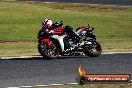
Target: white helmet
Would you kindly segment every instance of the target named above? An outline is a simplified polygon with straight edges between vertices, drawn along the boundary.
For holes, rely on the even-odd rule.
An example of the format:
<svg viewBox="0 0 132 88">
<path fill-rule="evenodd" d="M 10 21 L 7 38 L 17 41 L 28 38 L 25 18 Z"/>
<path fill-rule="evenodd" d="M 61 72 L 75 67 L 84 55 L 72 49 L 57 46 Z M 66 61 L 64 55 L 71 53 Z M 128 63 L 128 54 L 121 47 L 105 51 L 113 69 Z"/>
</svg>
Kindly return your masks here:
<svg viewBox="0 0 132 88">
<path fill-rule="evenodd" d="M 42 22 L 42 26 L 47 25 L 47 24 L 51 26 L 53 24 L 51 20 L 50 19 L 46 19 Z"/>
</svg>

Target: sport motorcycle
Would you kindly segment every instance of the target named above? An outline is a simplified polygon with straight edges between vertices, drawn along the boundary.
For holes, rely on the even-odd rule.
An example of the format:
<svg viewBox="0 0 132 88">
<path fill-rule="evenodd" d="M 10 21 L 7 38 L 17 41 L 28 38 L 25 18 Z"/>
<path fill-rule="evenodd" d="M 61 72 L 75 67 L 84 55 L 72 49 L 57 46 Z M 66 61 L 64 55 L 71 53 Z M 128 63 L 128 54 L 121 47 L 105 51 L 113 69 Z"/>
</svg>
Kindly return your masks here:
<svg viewBox="0 0 132 88">
<path fill-rule="evenodd" d="M 93 33 L 94 28 L 90 28 L 89 23 L 88 26 L 84 27 L 79 27 L 75 30 L 77 31 L 73 31 L 73 28 L 70 26 L 65 26 L 63 29 L 64 31 L 60 33 L 57 34 L 55 33 L 56 29 L 50 30 L 45 27 L 43 27 L 40 31 L 39 29 L 38 36 L 38 50 L 41 55 L 46 59 L 53 59 L 63 56 L 79 56 L 86 55 L 90 57 L 96 57 L 100 55 L 102 51 L 102 49 L 100 43 L 96 41 L 96 37 Z"/>
</svg>

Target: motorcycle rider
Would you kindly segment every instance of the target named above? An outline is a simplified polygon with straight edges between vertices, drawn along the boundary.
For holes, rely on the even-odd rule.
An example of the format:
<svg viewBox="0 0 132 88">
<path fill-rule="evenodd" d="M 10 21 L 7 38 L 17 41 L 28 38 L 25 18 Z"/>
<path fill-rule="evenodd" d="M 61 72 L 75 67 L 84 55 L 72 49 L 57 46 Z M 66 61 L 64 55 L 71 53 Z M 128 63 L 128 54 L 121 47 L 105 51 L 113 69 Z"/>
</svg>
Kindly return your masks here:
<svg viewBox="0 0 132 88">
<path fill-rule="evenodd" d="M 52 20 L 48 19 L 44 19 L 46 20 L 42 21 L 42 26 L 46 26 L 53 34 L 63 34 L 64 33 L 62 25 L 63 25 L 63 21 L 58 21 L 60 22 L 53 23 Z"/>
<path fill-rule="evenodd" d="M 63 26 L 63 21 L 61 21 L 54 23 L 49 19 L 44 19 L 46 20 L 42 21 L 42 26 L 46 26 L 51 32 L 53 34 L 63 34 L 64 32 L 64 31 L 70 35 L 71 38 L 72 36 L 72 39 L 79 38 L 79 35 L 78 37 L 70 26 L 66 26 L 64 29 L 66 30 L 63 30 L 62 24 Z M 71 47 L 71 46 L 69 42 L 68 43 L 67 39 L 63 38 L 65 39 L 63 40 L 65 45 L 63 46 L 67 46 L 65 48 L 65 52 L 68 52 L 73 50 L 75 48 Z"/>
</svg>

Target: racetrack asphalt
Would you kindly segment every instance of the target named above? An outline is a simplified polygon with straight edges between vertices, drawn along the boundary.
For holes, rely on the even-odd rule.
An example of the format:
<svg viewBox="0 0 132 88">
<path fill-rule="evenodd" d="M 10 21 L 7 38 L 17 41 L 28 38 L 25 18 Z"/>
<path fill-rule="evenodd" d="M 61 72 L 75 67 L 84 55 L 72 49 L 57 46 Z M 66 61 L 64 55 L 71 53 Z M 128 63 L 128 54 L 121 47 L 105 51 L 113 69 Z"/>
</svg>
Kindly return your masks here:
<svg viewBox="0 0 132 88">
<path fill-rule="evenodd" d="M 84 56 L 76 57 L 63 57 L 59 59 L 47 60 L 43 60 L 43 58 L 42 57 L 26 58 L 18 58 L 5 60 L 0 60 L 0 88 L 10 87 L 15 86 L 27 86 L 40 85 L 57 83 L 72 83 L 76 82 L 76 78 L 77 70 L 80 65 L 85 69 L 88 74 L 131 74 L 132 76 L 132 53 L 120 53 L 116 54 L 103 54 L 98 57 L 88 57 Z"/>
<path fill-rule="evenodd" d="M 49 2 L 66 2 L 75 3 L 79 3 L 92 4 L 102 4 L 115 5 L 129 6 L 132 6 L 132 0 L 31 0 L 34 1 Z"/>
</svg>

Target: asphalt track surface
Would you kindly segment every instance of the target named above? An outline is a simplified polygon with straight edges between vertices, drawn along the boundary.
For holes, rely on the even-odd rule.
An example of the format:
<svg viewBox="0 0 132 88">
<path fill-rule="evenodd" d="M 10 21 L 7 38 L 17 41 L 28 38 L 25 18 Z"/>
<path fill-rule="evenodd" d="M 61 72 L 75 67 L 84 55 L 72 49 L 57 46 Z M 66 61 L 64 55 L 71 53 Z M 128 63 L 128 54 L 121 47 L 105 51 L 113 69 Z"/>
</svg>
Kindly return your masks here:
<svg viewBox="0 0 132 88">
<path fill-rule="evenodd" d="M 56 83 L 72 83 L 76 82 L 76 78 L 77 70 L 80 65 L 86 70 L 88 74 L 131 74 L 132 76 L 132 53 L 124 53 L 120 54 L 103 54 L 98 57 L 88 57 L 84 56 L 76 57 L 63 57 L 59 59 L 47 60 L 42 60 L 44 59 L 40 57 L 30 58 L 18 58 L 6 60 L 0 60 L 0 88 L 12 87 L 17 86 L 27 86 L 40 85 Z"/>
<path fill-rule="evenodd" d="M 32 0 L 35 1 L 48 2 L 66 2 L 75 3 L 79 3 L 92 4 L 104 4 L 117 5 L 123 5 L 128 6 L 126 5 L 131 6 L 132 6 L 132 0 Z"/>
</svg>

